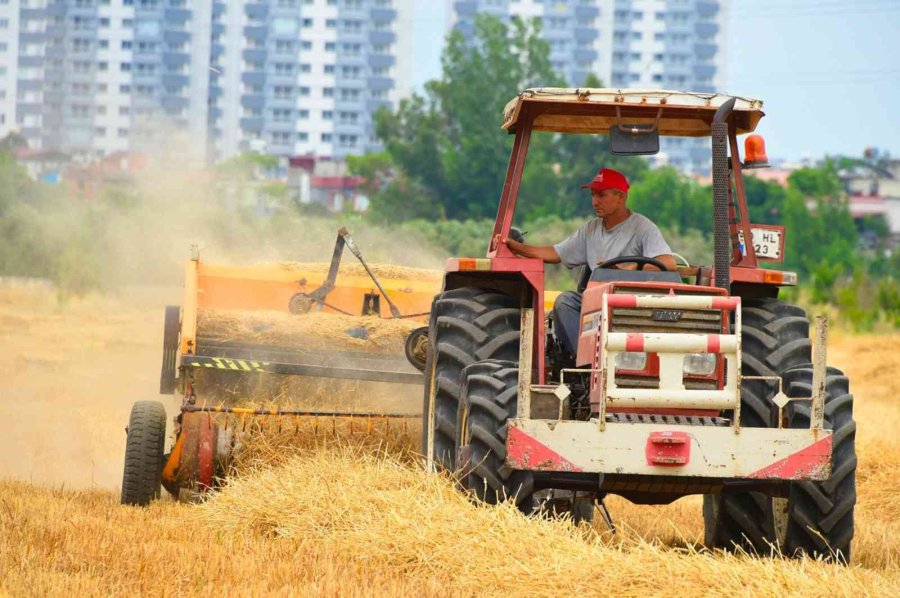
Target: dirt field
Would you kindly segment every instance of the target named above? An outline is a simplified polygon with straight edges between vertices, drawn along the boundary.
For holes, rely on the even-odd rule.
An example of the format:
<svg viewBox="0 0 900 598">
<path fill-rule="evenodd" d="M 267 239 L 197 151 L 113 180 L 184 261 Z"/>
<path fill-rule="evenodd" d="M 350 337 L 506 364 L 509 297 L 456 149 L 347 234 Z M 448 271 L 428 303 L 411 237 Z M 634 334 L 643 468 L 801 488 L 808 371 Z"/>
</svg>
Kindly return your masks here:
<svg viewBox="0 0 900 598">
<path fill-rule="evenodd" d="M 345 445 L 306 450 L 277 468 L 261 469 L 234 483 L 204 506 L 187 506 L 164 500 L 142 510 L 118 505 L 126 422 L 132 401 L 156 397 L 164 304 L 178 302 L 179 289 L 145 289 L 58 305 L 55 294 L 39 285 L 0 286 L 0 448 L 0 592 L 12 595 L 254 594 L 399 595 L 543 595 L 569 593 L 633 595 L 900 595 L 900 485 L 896 473 L 900 455 L 898 385 L 894 372 L 900 364 L 900 337 L 832 335 L 829 362 L 848 371 L 856 400 L 859 499 L 852 569 L 819 563 L 718 555 L 703 552 L 699 498 L 684 499 L 666 507 L 639 507 L 611 498 L 609 507 L 622 532 L 610 538 L 599 521 L 594 530 L 576 529 L 564 523 L 523 518 L 508 508 L 472 507 L 445 479 L 423 474 L 393 453 L 387 456 Z"/>
</svg>

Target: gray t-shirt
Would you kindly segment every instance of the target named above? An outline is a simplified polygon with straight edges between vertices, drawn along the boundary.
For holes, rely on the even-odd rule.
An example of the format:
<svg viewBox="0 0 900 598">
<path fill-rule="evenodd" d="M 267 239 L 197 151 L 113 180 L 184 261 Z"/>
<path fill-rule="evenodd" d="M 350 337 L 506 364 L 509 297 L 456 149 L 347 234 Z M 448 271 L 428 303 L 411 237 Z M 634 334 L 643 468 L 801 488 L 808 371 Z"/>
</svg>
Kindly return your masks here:
<svg viewBox="0 0 900 598">
<path fill-rule="evenodd" d="M 569 269 L 587 264 L 593 270 L 598 264 L 610 259 L 623 256 L 640 256 L 652 258 L 661 255 L 667 255 L 673 252 L 664 239 L 657 226 L 645 216 L 632 212 L 628 218 L 608 231 L 604 228 L 602 219 L 595 218 L 585 223 L 571 237 L 553 246 L 563 262 Z"/>
</svg>

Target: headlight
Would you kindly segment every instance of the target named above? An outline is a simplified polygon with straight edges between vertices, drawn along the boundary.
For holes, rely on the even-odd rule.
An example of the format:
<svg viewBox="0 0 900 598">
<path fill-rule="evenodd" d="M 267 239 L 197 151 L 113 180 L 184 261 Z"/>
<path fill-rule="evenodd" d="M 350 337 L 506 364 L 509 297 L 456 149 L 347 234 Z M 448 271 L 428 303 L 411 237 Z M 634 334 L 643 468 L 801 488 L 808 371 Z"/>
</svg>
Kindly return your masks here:
<svg viewBox="0 0 900 598">
<path fill-rule="evenodd" d="M 628 370 L 642 370 L 646 368 L 647 355 L 643 352 L 621 352 L 616 357 L 615 364 L 617 369 Z"/>
<path fill-rule="evenodd" d="M 716 363 L 716 354 L 710 353 L 694 353 L 685 355 L 683 367 L 683 372 L 690 375 L 705 376 L 711 375 L 715 371 Z"/>
</svg>

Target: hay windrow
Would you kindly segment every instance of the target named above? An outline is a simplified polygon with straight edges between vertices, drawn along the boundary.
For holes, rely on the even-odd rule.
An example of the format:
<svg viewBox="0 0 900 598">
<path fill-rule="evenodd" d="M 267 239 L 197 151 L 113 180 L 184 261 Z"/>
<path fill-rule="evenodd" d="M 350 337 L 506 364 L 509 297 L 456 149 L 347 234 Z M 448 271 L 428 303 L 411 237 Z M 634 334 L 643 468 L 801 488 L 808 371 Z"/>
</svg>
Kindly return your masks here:
<svg viewBox="0 0 900 598">
<path fill-rule="evenodd" d="M 694 543 L 673 549 L 657 542 L 635 541 L 625 545 L 559 520 L 524 517 L 510 506 L 474 506 L 448 480 L 387 456 L 350 449 L 321 451 L 294 457 L 278 468 L 259 470 L 235 481 L 197 510 L 196 516 L 201 523 L 237 537 L 268 538 L 285 543 L 308 542 L 331 547 L 347 559 L 377 571 L 394 571 L 406 579 L 441 579 L 448 594 L 510 595 L 558 595 L 562 593 L 596 593 L 600 587 L 617 595 L 693 595 L 700 593 L 751 595 L 809 594 L 850 595 L 868 592 L 886 594 L 898 589 L 898 576 L 804 560 L 795 561 L 709 553 Z"/>
</svg>

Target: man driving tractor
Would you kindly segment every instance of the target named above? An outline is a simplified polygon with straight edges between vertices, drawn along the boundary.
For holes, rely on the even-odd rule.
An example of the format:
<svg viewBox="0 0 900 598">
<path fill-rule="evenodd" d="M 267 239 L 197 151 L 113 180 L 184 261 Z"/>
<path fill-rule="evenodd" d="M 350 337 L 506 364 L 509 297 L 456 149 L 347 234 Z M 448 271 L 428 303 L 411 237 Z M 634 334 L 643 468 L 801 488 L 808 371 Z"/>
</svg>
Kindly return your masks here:
<svg viewBox="0 0 900 598">
<path fill-rule="evenodd" d="M 602 168 L 591 182 L 580 187 L 590 189 L 592 205 L 597 217 L 588 221 L 567 239 L 554 245 L 543 246 L 529 245 L 508 238 L 505 242 L 510 250 L 523 257 L 539 258 L 548 263 L 563 263 L 568 269 L 586 265 L 592 270 L 614 259 L 632 256 L 656 260 L 668 270 L 675 270 L 676 264 L 670 248 L 656 225 L 648 218 L 632 211 L 626 207 L 629 184 L 624 174 L 612 169 Z M 559 327 L 559 339 L 567 353 L 575 353 L 578 336 L 582 297 L 580 292 L 566 291 L 558 297 L 554 309 Z M 634 270 L 639 265 L 633 261 L 609 266 Z M 660 270 L 658 266 L 645 264 L 647 270 Z"/>
</svg>

